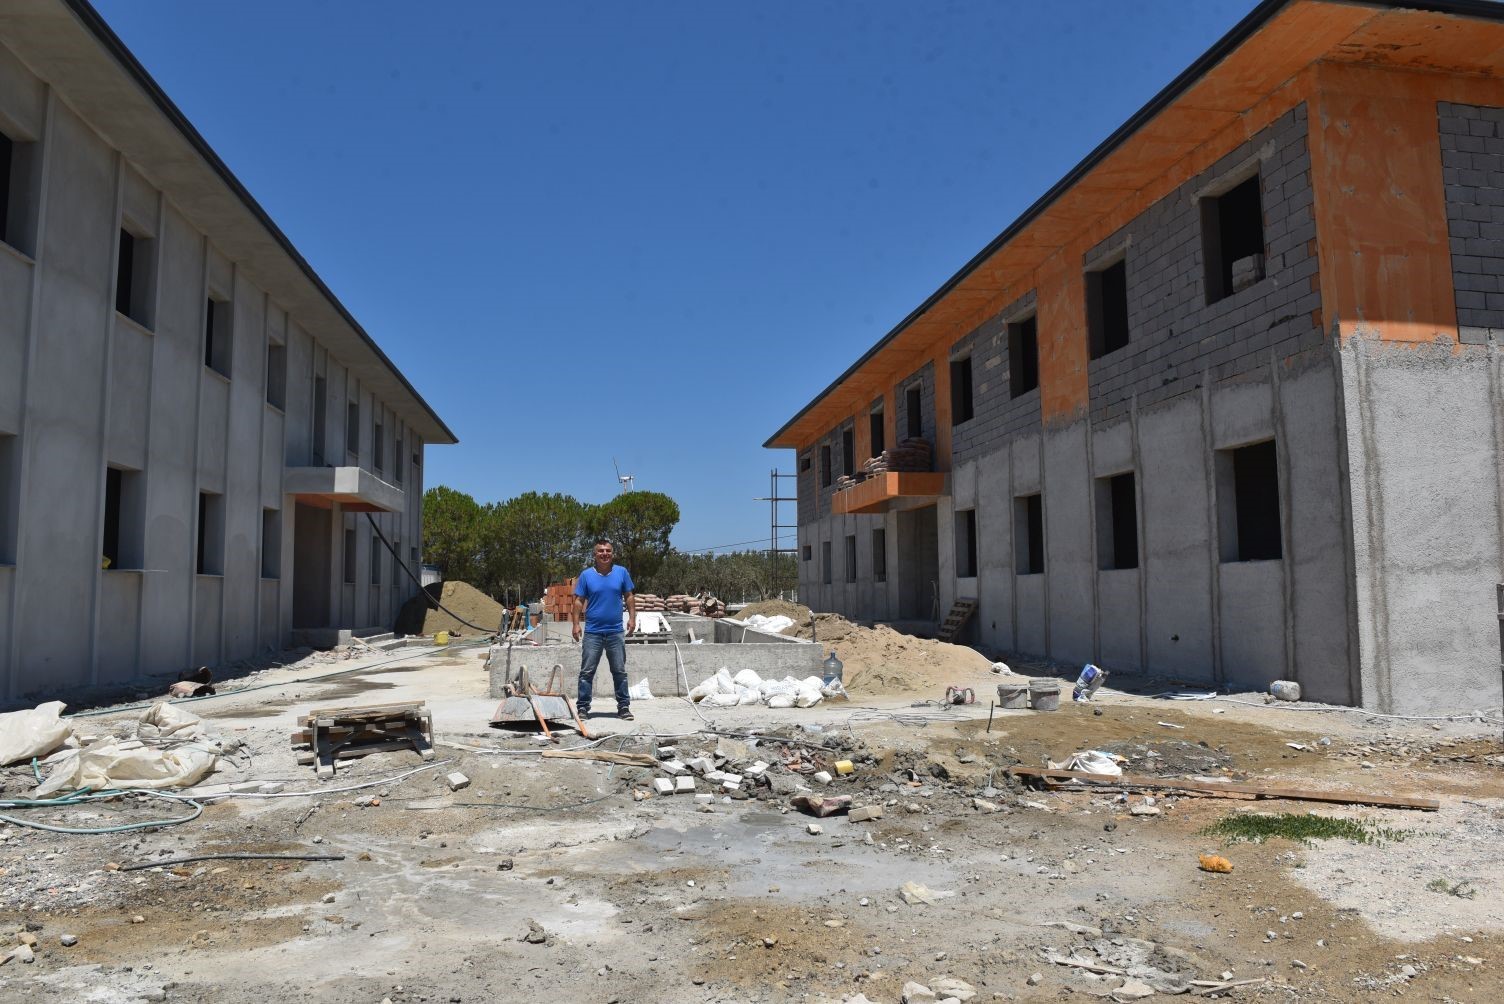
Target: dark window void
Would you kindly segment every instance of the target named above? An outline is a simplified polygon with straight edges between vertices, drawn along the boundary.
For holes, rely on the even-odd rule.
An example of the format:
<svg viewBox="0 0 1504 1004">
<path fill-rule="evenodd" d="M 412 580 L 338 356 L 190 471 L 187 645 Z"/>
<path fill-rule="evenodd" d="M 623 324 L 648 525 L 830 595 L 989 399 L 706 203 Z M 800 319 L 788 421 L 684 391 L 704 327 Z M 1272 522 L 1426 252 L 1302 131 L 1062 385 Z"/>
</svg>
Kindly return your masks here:
<svg viewBox="0 0 1504 1004">
<path fill-rule="evenodd" d="M 358 455 L 359 451 L 359 435 L 360 411 L 358 403 L 350 400 L 347 404 L 346 444 L 347 454 Z"/>
<path fill-rule="evenodd" d="M 955 515 L 955 555 L 956 577 L 968 578 L 977 576 L 978 556 L 976 510 L 958 510 Z"/>
<path fill-rule="evenodd" d="M 973 377 L 971 356 L 951 361 L 950 366 L 952 417 L 952 425 L 956 426 L 971 420 L 974 416 Z"/>
<path fill-rule="evenodd" d="M 116 291 L 116 311 L 142 326 L 150 329 L 152 323 L 151 306 L 154 282 L 154 241 L 121 228 L 118 232 Z"/>
<path fill-rule="evenodd" d="M 885 437 L 884 412 L 878 410 L 869 414 L 871 454 L 874 457 L 880 456 L 886 448 Z"/>
<path fill-rule="evenodd" d="M 827 445 L 820 446 L 820 479 L 822 487 L 828 487 L 832 484 L 831 455 L 831 448 Z"/>
<path fill-rule="evenodd" d="M 399 436 L 395 441 L 393 464 L 393 470 L 394 484 L 401 486 L 404 482 L 406 458 L 403 439 Z"/>
<path fill-rule="evenodd" d="M 851 583 L 857 582 L 857 548 L 855 535 L 846 535 L 845 540 L 845 560 L 846 582 Z"/>
<path fill-rule="evenodd" d="M 1260 176 L 1256 174 L 1221 195 L 1201 199 L 1201 210 L 1206 297 L 1206 303 L 1211 304 L 1253 285 L 1264 277 L 1264 239 Z"/>
<path fill-rule="evenodd" d="M 1032 316 L 1008 325 L 1008 343 L 1010 375 L 1010 397 L 1017 398 L 1039 386 L 1038 357 L 1037 316 Z"/>
<path fill-rule="evenodd" d="M 921 438 L 923 434 L 922 409 L 922 391 L 920 386 L 916 385 L 907 389 L 905 396 L 907 435 L 911 438 Z"/>
<path fill-rule="evenodd" d="M 1125 347 L 1129 341 L 1128 310 L 1125 260 L 1121 260 L 1106 268 L 1086 273 L 1086 284 L 1090 349 L 1091 358 L 1095 359 Z"/>
<path fill-rule="evenodd" d="M 382 563 L 378 559 L 383 550 L 378 535 L 372 532 L 371 539 L 370 585 L 381 585 L 381 573 Z"/>
<path fill-rule="evenodd" d="M 264 508 L 262 518 L 261 549 L 261 577 L 268 579 L 280 579 L 281 535 L 281 514 L 278 509 Z"/>
<path fill-rule="evenodd" d="M 18 437 L 0 432 L 0 565 L 15 565 L 18 541 L 19 477 L 19 452 Z"/>
<path fill-rule="evenodd" d="M 812 545 L 807 544 L 802 546 L 802 560 L 807 562 L 812 560 Z"/>
<path fill-rule="evenodd" d="M 1036 494 L 1014 498 L 1014 525 L 1016 570 L 1019 575 L 1043 574 L 1044 569 L 1042 495 Z"/>
<path fill-rule="evenodd" d="M 316 467 L 326 465 L 327 394 L 327 383 L 325 377 L 314 377 L 312 427 L 312 446 L 313 462 Z"/>
<path fill-rule="evenodd" d="M 36 143 L 19 141 L 0 131 L 0 240 L 27 255 L 34 254 L 38 204 L 38 156 Z"/>
<path fill-rule="evenodd" d="M 373 452 L 373 468 L 377 471 L 384 471 L 385 464 L 384 457 L 385 446 L 384 439 L 384 426 L 380 421 L 373 423 Z"/>
<path fill-rule="evenodd" d="M 884 529 L 873 529 L 871 539 L 873 576 L 875 582 L 887 582 L 886 533 Z"/>
<path fill-rule="evenodd" d="M 405 574 L 400 555 L 401 538 L 394 537 L 392 542 L 393 546 L 391 555 L 392 565 L 392 585 L 399 589 L 404 583 Z"/>
<path fill-rule="evenodd" d="M 831 584 L 832 580 L 832 545 L 830 541 L 823 541 L 821 546 L 822 560 L 822 579 L 824 584 Z"/>
<path fill-rule="evenodd" d="M 226 300 L 210 297 L 206 301 L 204 347 L 204 365 L 228 379 L 231 374 L 232 336 L 233 326 L 231 304 Z"/>
<path fill-rule="evenodd" d="M 135 237 L 123 228 L 119 233 L 119 243 L 117 261 L 116 294 L 116 311 L 130 317 L 131 311 L 131 295 L 133 283 Z"/>
<path fill-rule="evenodd" d="M 267 403 L 280 410 L 286 411 L 286 349 L 284 345 L 269 344 L 267 354 L 266 395 Z"/>
<path fill-rule="evenodd" d="M 9 206 L 13 185 L 14 143 L 8 136 L 0 131 L 0 239 L 5 239 L 9 244 Z"/>
<path fill-rule="evenodd" d="M 224 538 L 224 500 L 221 494 L 200 491 L 199 502 L 196 571 L 203 575 L 223 575 Z"/>
<path fill-rule="evenodd" d="M 842 431 L 842 474 L 849 476 L 854 475 L 855 469 L 854 430 L 849 428 Z"/>
<path fill-rule="evenodd" d="M 1276 443 L 1272 440 L 1222 452 L 1218 456 L 1218 485 L 1223 561 L 1273 560 L 1282 558 L 1281 528 Z"/>
<path fill-rule="evenodd" d="M 800 458 L 800 471 L 805 472 L 810 470 L 812 465 L 812 459 L 808 456 L 804 456 Z"/>
<path fill-rule="evenodd" d="M 1139 565 L 1135 475 L 1130 472 L 1097 479 L 1097 515 L 1098 565 L 1101 570 L 1135 569 Z"/>
<path fill-rule="evenodd" d="M 120 539 L 121 519 L 122 471 L 113 467 L 106 470 L 105 504 L 101 550 L 102 554 L 102 567 L 109 569 L 120 568 Z"/>
<path fill-rule="evenodd" d="M 354 528 L 347 528 L 344 532 L 343 575 L 344 583 L 353 585 L 356 581 L 357 558 L 356 547 L 357 534 Z"/>
</svg>

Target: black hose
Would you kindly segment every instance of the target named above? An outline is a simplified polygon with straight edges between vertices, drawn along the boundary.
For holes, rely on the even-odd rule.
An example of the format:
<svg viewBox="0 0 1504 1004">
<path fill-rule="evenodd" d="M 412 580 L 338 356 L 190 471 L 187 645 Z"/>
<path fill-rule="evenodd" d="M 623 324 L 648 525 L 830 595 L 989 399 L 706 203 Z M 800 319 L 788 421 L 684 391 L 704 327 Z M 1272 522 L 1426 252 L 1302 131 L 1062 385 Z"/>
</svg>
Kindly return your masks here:
<svg viewBox="0 0 1504 1004">
<path fill-rule="evenodd" d="M 399 567 L 418 585 L 420 594 L 435 608 L 447 614 L 461 624 L 486 634 L 496 634 L 500 631 L 473 624 L 446 608 L 426 590 L 421 581 L 406 565 L 382 532 L 371 514 L 367 512 L 365 514 L 373 530 L 382 543 L 395 559 Z"/>
</svg>

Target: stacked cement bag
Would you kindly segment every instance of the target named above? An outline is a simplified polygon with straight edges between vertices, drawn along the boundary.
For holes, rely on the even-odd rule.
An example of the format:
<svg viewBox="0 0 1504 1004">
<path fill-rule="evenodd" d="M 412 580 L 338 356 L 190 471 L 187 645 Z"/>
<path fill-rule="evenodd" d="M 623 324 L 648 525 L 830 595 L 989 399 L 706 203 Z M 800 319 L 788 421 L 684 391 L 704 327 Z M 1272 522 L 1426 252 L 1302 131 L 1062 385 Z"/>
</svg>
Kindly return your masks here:
<svg viewBox="0 0 1504 1004">
<path fill-rule="evenodd" d="M 689 697 L 692 702 L 702 703 L 712 707 L 730 707 L 739 705 L 761 703 L 773 708 L 811 707 L 830 694 L 819 677 L 812 676 L 799 680 L 790 676 L 780 680 L 766 680 L 750 669 L 743 669 L 733 676 L 727 667 L 722 667 L 718 672 L 690 691 Z"/>
</svg>

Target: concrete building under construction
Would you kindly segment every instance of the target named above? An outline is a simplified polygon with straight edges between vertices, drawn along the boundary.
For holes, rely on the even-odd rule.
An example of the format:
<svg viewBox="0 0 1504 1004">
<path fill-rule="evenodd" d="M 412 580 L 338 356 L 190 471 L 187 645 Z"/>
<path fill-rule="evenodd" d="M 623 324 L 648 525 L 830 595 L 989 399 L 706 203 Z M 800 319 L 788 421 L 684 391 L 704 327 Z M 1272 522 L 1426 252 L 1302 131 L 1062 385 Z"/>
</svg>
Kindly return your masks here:
<svg viewBox="0 0 1504 1004">
<path fill-rule="evenodd" d="M 397 561 L 418 568 L 423 449 L 456 439 L 85 0 L 9 0 L 0 10 L 0 700 L 235 660 L 306 637 L 393 623 L 397 608 L 417 590 Z M 368 512 L 397 551 L 395 556 L 375 537 Z"/>
<path fill-rule="evenodd" d="M 800 597 L 816 608 L 874 620 L 936 620 L 963 597 L 978 604 L 963 637 L 985 648 L 1214 684 L 1261 686 L 1293 678 L 1309 699 L 1403 712 L 1500 703 L 1498 585 L 1504 578 L 1500 340 L 1504 335 L 1504 7 L 1491 2 L 1265 2 L 1114 134 L 766 442 L 797 451 Z"/>
</svg>

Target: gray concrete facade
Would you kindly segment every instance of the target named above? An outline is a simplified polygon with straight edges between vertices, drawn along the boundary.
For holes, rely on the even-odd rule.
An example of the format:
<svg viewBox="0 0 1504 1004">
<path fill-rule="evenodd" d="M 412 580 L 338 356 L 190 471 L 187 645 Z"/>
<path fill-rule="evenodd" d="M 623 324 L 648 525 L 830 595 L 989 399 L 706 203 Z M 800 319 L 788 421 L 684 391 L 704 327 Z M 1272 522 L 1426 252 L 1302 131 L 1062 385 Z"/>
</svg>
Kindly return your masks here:
<svg viewBox="0 0 1504 1004">
<path fill-rule="evenodd" d="M 429 442 L 453 442 L 453 437 L 249 200 L 108 43 L 65 3 L 25 0 L 0 13 L 0 131 L 17 153 L 0 256 L 0 700 L 232 661 L 289 644 L 295 627 L 360 629 L 388 625 L 415 588 L 375 540 L 364 515 L 345 506 L 370 500 L 384 533 L 414 570 L 419 560 L 423 451 Z M 308 468 L 332 468 L 328 491 L 308 495 L 287 473 Z M 123 300 L 121 255 L 130 256 L 130 289 Z M 110 568 L 100 567 L 106 540 L 118 549 Z"/>
</svg>

